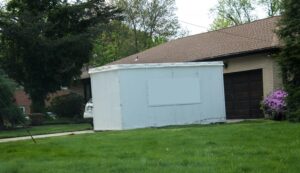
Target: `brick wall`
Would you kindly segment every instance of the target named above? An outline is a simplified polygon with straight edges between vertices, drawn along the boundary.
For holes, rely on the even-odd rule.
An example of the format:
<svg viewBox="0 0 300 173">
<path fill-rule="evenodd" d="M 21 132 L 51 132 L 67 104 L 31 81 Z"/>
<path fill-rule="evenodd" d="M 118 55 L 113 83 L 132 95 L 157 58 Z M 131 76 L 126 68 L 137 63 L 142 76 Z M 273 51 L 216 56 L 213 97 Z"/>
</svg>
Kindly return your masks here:
<svg viewBox="0 0 300 173">
<path fill-rule="evenodd" d="M 16 90 L 14 94 L 15 100 L 17 105 L 21 107 L 24 107 L 25 109 L 25 114 L 29 114 L 31 111 L 30 109 L 31 101 L 28 95 L 21 89 L 17 90 Z"/>
</svg>

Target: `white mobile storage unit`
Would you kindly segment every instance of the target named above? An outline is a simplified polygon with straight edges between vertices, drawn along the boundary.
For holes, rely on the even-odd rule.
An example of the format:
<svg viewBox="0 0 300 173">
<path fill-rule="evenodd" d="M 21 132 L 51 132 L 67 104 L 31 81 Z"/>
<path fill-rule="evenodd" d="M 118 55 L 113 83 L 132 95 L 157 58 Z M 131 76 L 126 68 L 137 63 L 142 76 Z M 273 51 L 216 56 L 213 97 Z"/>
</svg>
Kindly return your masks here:
<svg viewBox="0 0 300 173">
<path fill-rule="evenodd" d="M 172 63 L 150 64 L 133 64 L 111 65 L 90 69 L 93 100 L 93 112 L 94 130 L 116 130 L 173 125 L 221 122 L 226 119 L 223 77 L 223 62 L 189 62 L 187 63 Z"/>
</svg>

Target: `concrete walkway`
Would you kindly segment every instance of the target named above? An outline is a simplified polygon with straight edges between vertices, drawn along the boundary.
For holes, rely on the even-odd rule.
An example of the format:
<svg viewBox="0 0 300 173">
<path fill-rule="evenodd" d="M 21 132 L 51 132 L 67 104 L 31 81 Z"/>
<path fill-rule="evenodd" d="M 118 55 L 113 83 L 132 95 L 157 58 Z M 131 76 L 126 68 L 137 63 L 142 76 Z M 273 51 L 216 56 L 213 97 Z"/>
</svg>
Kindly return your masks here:
<svg viewBox="0 0 300 173">
<path fill-rule="evenodd" d="M 77 131 L 69 132 L 57 133 L 51 134 L 37 135 L 33 135 L 33 138 L 36 139 L 52 137 L 64 136 L 71 135 L 76 135 L 83 134 L 94 133 L 94 131 L 92 130 L 87 130 L 85 131 Z M 23 136 L 25 137 L 20 137 L 10 138 L 0 139 L 0 143 L 9 142 L 19 141 L 26 140 L 31 140 L 31 137 L 29 136 Z"/>
<path fill-rule="evenodd" d="M 246 120 L 244 119 L 232 119 L 230 120 L 226 120 L 225 123 L 236 123 L 241 122 Z"/>
</svg>

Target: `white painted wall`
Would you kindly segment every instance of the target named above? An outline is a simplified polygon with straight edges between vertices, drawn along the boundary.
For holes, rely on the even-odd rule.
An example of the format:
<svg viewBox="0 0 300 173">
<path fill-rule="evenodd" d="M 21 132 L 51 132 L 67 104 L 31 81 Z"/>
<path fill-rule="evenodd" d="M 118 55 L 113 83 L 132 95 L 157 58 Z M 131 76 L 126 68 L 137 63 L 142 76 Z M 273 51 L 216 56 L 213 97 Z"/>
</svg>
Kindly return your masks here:
<svg viewBox="0 0 300 173">
<path fill-rule="evenodd" d="M 127 129 L 157 126 L 219 122 L 225 120 L 225 104 L 223 78 L 223 67 L 221 62 L 216 62 L 212 63 L 206 62 L 199 62 L 195 63 L 152 64 L 121 65 L 117 65 L 103 67 L 90 70 L 92 85 L 94 112 L 94 122 L 95 130 L 106 130 Z M 112 109 L 116 111 L 109 111 Z"/>
<path fill-rule="evenodd" d="M 93 116 L 94 130 L 122 130 L 122 123 L 120 101 L 120 88 L 119 84 L 118 71 L 104 71 L 106 72 L 91 74 L 91 85 L 93 97 Z"/>
</svg>

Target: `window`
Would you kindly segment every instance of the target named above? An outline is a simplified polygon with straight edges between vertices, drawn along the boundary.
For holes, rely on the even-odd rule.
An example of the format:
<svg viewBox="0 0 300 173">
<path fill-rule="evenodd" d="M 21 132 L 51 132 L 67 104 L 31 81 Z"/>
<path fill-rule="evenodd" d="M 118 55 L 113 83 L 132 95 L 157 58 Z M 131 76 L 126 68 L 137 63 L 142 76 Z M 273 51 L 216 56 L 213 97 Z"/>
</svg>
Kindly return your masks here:
<svg viewBox="0 0 300 173">
<path fill-rule="evenodd" d="M 22 112 L 24 115 L 26 112 L 26 108 L 23 106 L 19 106 L 19 108 Z"/>
</svg>

